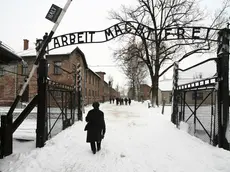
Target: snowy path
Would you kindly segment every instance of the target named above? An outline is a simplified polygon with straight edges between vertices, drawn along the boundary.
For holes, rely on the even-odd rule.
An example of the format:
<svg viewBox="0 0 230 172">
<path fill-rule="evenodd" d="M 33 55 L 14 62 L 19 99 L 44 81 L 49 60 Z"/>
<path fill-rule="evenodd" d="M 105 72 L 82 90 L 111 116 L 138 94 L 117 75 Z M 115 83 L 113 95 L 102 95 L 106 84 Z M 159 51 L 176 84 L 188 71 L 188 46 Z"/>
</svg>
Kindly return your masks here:
<svg viewBox="0 0 230 172">
<path fill-rule="evenodd" d="M 146 104 L 133 102 L 131 106 L 119 106 L 118 109 L 116 105 L 107 103 L 101 105 L 101 109 L 104 111 L 107 128 L 107 132 L 102 143 L 102 150 L 93 155 L 88 144 L 85 142 L 87 133 L 83 130 L 86 122 L 78 122 L 73 126 L 67 129 L 52 139 L 48 141 L 45 147 L 40 149 L 36 149 L 23 153 L 14 154 L 0 161 L 0 170 L 6 172 L 10 171 L 15 172 L 30 172 L 34 171 L 39 172 L 230 172 L 230 152 L 213 147 L 190 135 L 183 131 L 177 129 L 169 120 L 169 115 L 160 115 L 161 109 L 148 109 Z M 167 107 L 166 112 L 171 109 L 171 107 Z M 87 107 L 86 111 L 90 110 Z"/>
</svg>

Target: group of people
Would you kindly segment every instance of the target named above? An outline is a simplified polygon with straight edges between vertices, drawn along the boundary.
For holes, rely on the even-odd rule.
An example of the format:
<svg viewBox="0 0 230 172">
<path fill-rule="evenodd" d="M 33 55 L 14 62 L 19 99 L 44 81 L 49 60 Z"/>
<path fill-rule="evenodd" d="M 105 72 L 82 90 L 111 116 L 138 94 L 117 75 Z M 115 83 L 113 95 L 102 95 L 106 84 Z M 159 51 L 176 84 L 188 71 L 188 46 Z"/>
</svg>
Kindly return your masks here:
<svg viewBox="0 0 230 172">
<path fill-rule="evenodd" d="M 131 99 L 129 98 L 121 98 L 117 97 L 116 99 L 112 98 L 110 98 L 110 105 L 112 102 L 113 104 L 115 100 L 116 101 L 116 105 L 124 105 L 125 102 L 125 106 L 126 105 L 130 104 L 129 105 L 131 104 Z"/>
</svg>

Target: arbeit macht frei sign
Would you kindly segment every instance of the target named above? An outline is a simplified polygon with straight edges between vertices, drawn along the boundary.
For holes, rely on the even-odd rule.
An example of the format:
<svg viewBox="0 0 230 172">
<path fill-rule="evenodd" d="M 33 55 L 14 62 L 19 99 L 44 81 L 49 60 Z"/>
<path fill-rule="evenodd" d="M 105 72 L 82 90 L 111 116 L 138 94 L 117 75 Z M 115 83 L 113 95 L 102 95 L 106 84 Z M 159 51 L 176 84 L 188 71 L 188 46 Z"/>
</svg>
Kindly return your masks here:
<svg viewBox="0 0 230 172">
<path fill-rule="evenodd" d="M 155 29 L 145 25 L 136 22 L 126 21 L 127 22 L 122 22 L 114 25 L 104 30 L 96 31 L 85 31 L 70 33 L 62 35 L 57 36 L 52 38 L 49 44 L 49 51 L 53 49 L 59 48 L 65 46 L 76 44 L 91 43 L 100 43 L 108 41 L 113 39 L 121 35 L 126 34 L 131 34 L 139 36 L 147 40 L 154 41 L 155 31 L 159 36 L 161 33 L 161 38 L 166 41 L 168 40 L 187 39 L 194 39 L 205 40 L 218 41 L 215 37 L 213 39 L 213 33 L 219 29 L 210 28 L 206 27 L 173 27 L 161 29 Z"/>
</svg>

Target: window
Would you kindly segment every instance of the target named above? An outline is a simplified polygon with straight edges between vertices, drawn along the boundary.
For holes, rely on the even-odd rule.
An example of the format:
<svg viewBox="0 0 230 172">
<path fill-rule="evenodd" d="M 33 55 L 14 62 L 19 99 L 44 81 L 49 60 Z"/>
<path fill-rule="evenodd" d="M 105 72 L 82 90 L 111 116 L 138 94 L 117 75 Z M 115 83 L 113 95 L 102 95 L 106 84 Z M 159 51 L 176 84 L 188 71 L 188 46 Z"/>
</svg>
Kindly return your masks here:
<svg viewBox="0 0 230 172">
<path fill-rule="evenodd" d="M 61 62 L 59 60 L 58 62 L 54 62 L 54 73 L 55 75 L 59 75 L 62 74 L 61 66 Z"/>
<path fill-rule="evenodd" d="M 0 67 L 0 76 L 3 76 L 4 75 L 4 71 L 3 67 Z"/>
<path fill-rule="evenodd" d="M 28 66 L 26 65 L 22 65 L 22 75 L 28 75 Z"/>
<path fill-rule="evenodd" d="M 199 100 L 203 100 L 203 92 L 194 92 L 192 94 L 192 100 L 196 100 L 195 99 L 195 95 L 197 98 L 196 99 Z M 196 95 L 194 94 L 196 93 Z"/>
</svg>

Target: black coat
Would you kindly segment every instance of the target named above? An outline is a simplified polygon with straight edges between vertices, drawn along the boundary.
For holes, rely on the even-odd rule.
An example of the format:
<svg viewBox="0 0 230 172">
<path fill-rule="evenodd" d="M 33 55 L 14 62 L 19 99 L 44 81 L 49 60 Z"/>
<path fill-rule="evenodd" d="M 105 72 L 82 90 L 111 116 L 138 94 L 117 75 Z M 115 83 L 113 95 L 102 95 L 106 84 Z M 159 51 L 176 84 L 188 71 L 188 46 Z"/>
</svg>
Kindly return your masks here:
<svg viewBox="0 0 230 172">
<path fill-rule="evenodd" d="M 101 110 L 97 109 L 93 109 L 88 112 L 88 113 L 85 120 L 86 120 L 87 124 L 85 128 L 86 131 L 87 129 L 87 137 L 86 142 L 96 142 L 94 141 L 100 142 L 105 133 L 106 129 L 105 125 L 104 114 Z"/>
</svg>

